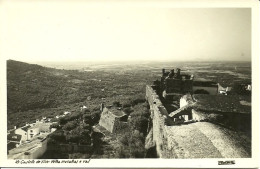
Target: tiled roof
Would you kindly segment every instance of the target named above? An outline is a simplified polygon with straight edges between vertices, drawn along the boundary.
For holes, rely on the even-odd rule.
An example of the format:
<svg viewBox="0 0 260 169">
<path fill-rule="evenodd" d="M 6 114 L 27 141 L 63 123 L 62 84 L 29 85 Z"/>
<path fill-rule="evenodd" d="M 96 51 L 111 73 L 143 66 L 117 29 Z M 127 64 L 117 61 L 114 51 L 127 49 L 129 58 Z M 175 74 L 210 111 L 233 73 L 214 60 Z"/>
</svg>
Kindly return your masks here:
<svg viewBox="0 0 260 169">
<path fill-rule="evenodd" d="M 23 130 L 27 132 L 28 128 L 32 127 L 30 126 L 25 126 L 21 128 Z"/>
</svg>

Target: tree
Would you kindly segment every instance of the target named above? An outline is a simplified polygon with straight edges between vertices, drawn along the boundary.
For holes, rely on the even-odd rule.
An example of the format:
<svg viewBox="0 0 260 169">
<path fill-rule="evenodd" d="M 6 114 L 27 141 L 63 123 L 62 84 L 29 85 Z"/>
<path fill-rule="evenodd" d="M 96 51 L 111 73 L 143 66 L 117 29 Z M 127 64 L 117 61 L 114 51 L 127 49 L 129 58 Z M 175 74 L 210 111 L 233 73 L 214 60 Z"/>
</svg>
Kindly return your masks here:
<svg viewBox="0 0 260 169">
<path fill-rule="evenodd" d="M 61 143 L 65 142 L 66 139 L 63 131 L 58 129 L 58 130 L 55 131 L 49 135 L 49 139 L 50 138 L 56 141 L 57 142 L 61 142 Z"/>
<path fill-rule="evenodd" d="M 113 104 L 113 106 L 118 107 L 122 106 L 121 105 L 120 102 L 116 101 L 114 101 Z"/>
<path fill-rule="evenodd" d="M 131 100 L 131 105 L 134 106 L 140 103 L 144 103 L 146 100 L 143 98 L 138 98 L 136 99 L 132 101 Z"/>
<path fill-rule="evenodd" d="M 137 116 L 132 117 L 131 115 L 130 127 L 131 126 L 133 130 L 137 130 L 142 133 L 145 134 L 147 134 L 148 121 L 149 122 L 148 118 L 145 117 L 141 115 Z"/>
<path fill-rule="evenodd" d="M 127 107 L 123 109 L 123 113 L 124 112 L 128 115 L 130 115 L 133 111 L 133 109 L 131 107 Z"/>
<path fill-rule="evenodd" d="M 90 113 L 87 113 L 83 115 L 83 118 L 85 123 L 90 125 L 91 127 L 93 124 L 92 117 Z"/>
<path fill-rule="evenodd" d="M 132 107 L 131 106 L 131 104 L 127 103 L 125 103 L 121 106 L 124 108 Z"/>
<path fill-rule="evenodd" d="M 63 129 L 69 131 L 75 128 L 76 128 L 77 124 L 78 124 L 77 121 L 70 121 L 66 123 L 62 128 Z"/>
<path fill-rule="evenodd" d="M 71 142 L 81 144 L 87 144 L 87 145 L 91 144 L 91 140 L 90 133 L 92 132 L 88 131 L 90 130 L 84 129 L 80 126 L 78 126 L 78 127 L 70 131 L 66 136 L 66 140 L 69 142 Z"/>
</svg>

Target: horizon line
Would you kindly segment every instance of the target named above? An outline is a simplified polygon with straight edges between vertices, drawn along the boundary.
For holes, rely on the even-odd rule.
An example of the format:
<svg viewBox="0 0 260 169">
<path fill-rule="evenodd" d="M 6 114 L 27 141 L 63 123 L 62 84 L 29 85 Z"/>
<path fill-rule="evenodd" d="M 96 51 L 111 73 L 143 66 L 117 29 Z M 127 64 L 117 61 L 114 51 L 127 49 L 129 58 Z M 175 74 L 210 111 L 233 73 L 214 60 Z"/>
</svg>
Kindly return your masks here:
<svg viewBox="0 0 260 169">
<path fill-rule="evenodd" d="M 59 60 L 61 61 L 55 60 L 30 60 L 32 61 L 23 60 L 7 59 L 6 61 L 10 60 L 22 62 L 34 64 L 41 63 L 77 63 L 75 62 L 88 63 L 86 62 L 93 63 L 128 63 L 143 62 L 141 63 L 148 62 L 156 62 L 160 63 L 167 62 L 181 62 L 179 63 L 188 62 L 221 62 L 252 62 L 252 60 L 198 60 L 200 59 L 196 60 Z"/>
</svg>

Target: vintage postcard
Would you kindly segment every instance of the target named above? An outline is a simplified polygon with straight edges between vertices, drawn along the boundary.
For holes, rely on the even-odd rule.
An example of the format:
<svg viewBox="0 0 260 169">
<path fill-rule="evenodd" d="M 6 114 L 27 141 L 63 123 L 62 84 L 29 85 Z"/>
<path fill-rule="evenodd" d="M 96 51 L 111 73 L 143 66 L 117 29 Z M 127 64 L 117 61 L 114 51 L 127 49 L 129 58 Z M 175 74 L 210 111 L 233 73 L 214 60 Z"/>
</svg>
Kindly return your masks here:
<svg viewBox="0 0 260 169">
<path fill-rule="evenodd" d="M 259 6 L 259 2 L 254 0 L 244 1 L 160 1 L 91 1 L 71 0 L 59 1 L 1 0 L 0 6 L 1 110 L 1 132 L 0 167 L 167 167 L 248 168 L 259 167 Z"/>
</svg>

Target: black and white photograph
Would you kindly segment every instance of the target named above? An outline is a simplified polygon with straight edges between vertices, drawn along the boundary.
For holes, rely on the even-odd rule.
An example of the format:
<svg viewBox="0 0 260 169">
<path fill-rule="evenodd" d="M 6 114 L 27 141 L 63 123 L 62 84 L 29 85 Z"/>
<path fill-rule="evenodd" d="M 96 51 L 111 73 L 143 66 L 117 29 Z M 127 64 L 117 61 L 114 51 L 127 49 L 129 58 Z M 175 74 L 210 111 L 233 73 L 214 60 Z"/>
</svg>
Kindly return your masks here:
<svg viewBox="0 0 260 169">
<path fill-rule="evenodd" d="M 170 167 L 177 166 L 181 167 L 192 166 L 187 160 L 199 161 L 201 167 L 206 160 L 213 160 L 215 167 L 248 165 L 238 160 L 251 160 L 249 166 L 257 166 L 258 149 L 255 139 L 259 139 L 259 107 L 257 103 L 259 98 L 259 56 L 255 55 L 256 49 L 255 30 L 255 7 L 259 8 L 259 1 L 244 2 L 212 6 L 212 4 L 191 6 L 180 3 L 166 4 L 166 1 L 158 2 L 153 1 L 141 3 L 128 1 L 42 1 L 19 0 L 7 1 L 0 1 L 1 19 L 0 55 L 1 59 L 1 75 L 4 80 L 1 86 L 1 152 L 1 166 L 13 165 L 24 167 L 33 166 L 44 167 L 38 163 L 55 163 L 56 167 L 61 165 L 85 165 L 95 163 L 95 160 L 115 161 L 116 165 L 101 163 L 95 166 L 120 166 L 120 160 L 128 161 L 145 160 L 139 166 L 148 166 L 161 160 L 174 160 L 161 165 Z M 178 159 L 183 162 L 177 165 Z"/>
</svg>

